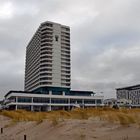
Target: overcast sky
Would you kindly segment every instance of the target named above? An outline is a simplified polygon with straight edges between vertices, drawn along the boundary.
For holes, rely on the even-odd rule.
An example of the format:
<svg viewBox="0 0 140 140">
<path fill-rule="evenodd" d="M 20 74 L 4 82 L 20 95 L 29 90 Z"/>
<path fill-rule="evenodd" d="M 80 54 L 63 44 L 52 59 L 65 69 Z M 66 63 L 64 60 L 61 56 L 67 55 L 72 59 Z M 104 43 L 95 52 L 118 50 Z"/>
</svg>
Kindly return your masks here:
<svg viewBox="0 0 140 140">
<path fill-rule="evenodd" d="M 70 26 L 71 30 L 71 38 L 72 82 L 72 89 L 92 90 L 98 93 L 103 92 L 105 98 L 115 97 L 115 88 L 132 85 L 140 84 L 140 0 L 0 0 L 0 99 L 10 90 L 24 90 L 24 78 L 25 56 L 25 51 L 27 45 L 40 23 L 48 20 Z"/>
</svg>

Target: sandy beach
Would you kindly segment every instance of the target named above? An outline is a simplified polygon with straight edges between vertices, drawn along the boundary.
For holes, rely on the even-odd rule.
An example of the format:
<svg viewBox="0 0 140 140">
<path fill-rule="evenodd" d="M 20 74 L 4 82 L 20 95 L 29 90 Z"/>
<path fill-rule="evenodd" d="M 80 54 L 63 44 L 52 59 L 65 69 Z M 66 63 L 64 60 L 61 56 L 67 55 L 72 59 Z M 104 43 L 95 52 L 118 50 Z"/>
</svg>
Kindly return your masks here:
<svg viewBox="0 0 140 140">
<path fill-rule="evenodd" d="M 0 140 L 24 140 L 24 135 L 26 135 L 27 139 L 28 140 L 140 140 L 140 128 L 137 124 L 123 126 L 119 124 L 110 123 L 106 121 L 100 120 L 97 118 L 90 118 L 86 120 L 78 120 L 72 119 L 60 120 L 58 121 L 60 122 L 55 124 L 50 121 L 46 120 L 43 120 L 43 122 L 27 121 L 17 122 L 12 120 L 7 117 L 0 115 L 0 128 L 3 128 L 3 134 L 0 134 Z"/>
</svg>

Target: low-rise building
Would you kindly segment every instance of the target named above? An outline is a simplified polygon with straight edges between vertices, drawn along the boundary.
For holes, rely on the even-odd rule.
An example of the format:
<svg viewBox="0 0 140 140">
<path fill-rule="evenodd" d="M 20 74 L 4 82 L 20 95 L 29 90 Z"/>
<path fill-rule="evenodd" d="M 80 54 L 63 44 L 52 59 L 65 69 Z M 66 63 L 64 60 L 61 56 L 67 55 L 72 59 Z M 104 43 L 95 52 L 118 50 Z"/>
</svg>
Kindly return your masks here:
<svg viewBox="0 0 140 140">
<path fill-rule="evenodd" d="M 109 98 L 111 99 L 106 99 L 105 98 L 104 103 L 105 106 L 114 107 L 112 106 L 117 104 L 117 99 L 113 98 Z"/>
<path fill-rule="evenodd" d="M 5 96 L 5 107 L 11 110 L 24 109 L 30 111 L 45 111 L 58 110 L 62 110 L 62 109 L 66 110 L 70 110 L 74 108 L 86 108 L 90 107 L 103 106 L 103 96 L 94 96 L 93 92 L 87 91 L 71 91 L 71 93 L 70 94 L 66 94 L 62 93 L 61 95 L 59 94 L 53 94 L 51 90 L 49 93 L 50 94 L 38 94 L 33 92 L 17 91 L 9 91 Z"/>
<path fill-rule="evenodd" d="M 117 106 L 120 107 L 132 107 L 132 101 L 131 100 L 123 99 L 118 99 L 117 102 Z"/>
<path fill-rule="evenodd" d="M 132 105 L 132 101 L 131 100 L 123 99 L 119 99 L 111 98 L 109 99 L 105 99 L 104 102 L 104 106 L 113 108 L 126 107 L 131 107 Z"/>
</svg>

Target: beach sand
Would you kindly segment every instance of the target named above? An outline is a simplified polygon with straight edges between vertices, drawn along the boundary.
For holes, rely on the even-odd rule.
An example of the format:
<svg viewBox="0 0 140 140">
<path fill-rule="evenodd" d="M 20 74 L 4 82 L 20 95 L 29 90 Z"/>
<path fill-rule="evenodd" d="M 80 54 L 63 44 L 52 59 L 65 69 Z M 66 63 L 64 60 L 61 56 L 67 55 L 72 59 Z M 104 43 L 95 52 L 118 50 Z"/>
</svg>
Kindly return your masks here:
<svg viewBox="0 0 140 140">
<path fill-rule="evenodd" d="M 73 119 L 61 120 L 58 122 L 52 123 L 51 121 L 43 120 L 43 122 L 39 122 L 27 121 L 20 122 L 14 121 L 8 118 L 1 115 L 0 116 L 0 128 L 3 128 L 3 134 L 0 134 L 0 140 L 24 140 L 24 135 L 26 135 L 26 140 L 140 140 L 140 126 L 136 125 L 137 124 L 128 125 L 124 125 L 116 124 L 105 121 L 102 120 L 89 118 L 88 120 L 77 120 Z"/>
</svg>

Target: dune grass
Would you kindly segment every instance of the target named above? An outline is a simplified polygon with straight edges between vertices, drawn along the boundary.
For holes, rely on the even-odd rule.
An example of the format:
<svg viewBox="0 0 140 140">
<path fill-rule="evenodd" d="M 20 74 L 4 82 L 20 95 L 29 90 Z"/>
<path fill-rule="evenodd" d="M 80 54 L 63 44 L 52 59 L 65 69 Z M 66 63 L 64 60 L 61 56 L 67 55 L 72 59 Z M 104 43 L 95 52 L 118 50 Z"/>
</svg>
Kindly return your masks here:
<svg viewBox="0 0 140 140">
<path fill-rule="evenodd" d="M 2 111 L 0 114 L 11 118 L 12 119 L 16 121 L 36 121 L 39 123 L 40 123 L 45 119 L 52 121 L 53 124 L 56 125 L 58 124 L 60 120 L 73 119 L 80 119 L 78 120 L 93 118 L 93 119 L 95 118 L 101 120 L 107 121 L 113 123 L 118 123 L 122 125 L 137 124 L 140 126 L 140 109 L 120 109 L 102 108 L 92 108 L 88 109 L 75 109 L 71 111 L 60 111 L 42 112 L 31 112 L 22 110 L 12 111 Z"/>
</svg>

